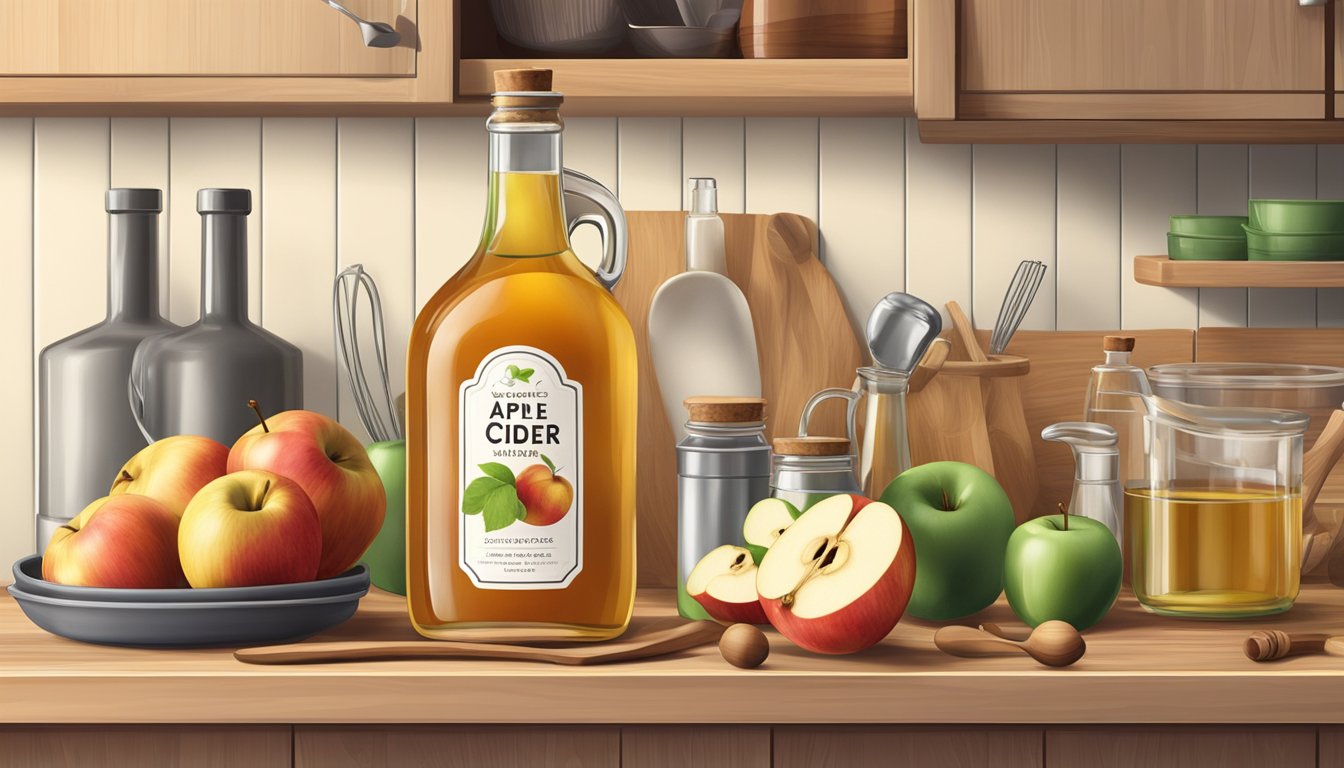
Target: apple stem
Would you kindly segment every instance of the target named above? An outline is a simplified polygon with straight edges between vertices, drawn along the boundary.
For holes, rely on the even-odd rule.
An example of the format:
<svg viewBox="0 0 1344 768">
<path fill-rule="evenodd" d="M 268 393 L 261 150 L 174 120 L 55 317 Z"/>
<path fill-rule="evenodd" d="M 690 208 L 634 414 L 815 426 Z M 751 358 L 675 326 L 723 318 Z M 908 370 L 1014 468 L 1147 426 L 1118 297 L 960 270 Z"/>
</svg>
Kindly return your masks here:
<svg viewBox="0 0 1344 768">
<path fill-rule="evenodd" d="M 122 470 L 120 476 L 120 480 L 127 481 L 133 481 L 134 477 L 130 473 L 125 470 Z"/>
<path fill-rule="evenodd" d="M 256 412 L 259 421 L 264 433 L 269 433 L 269 428 L 265 418 L 260 410 L 258 401 L 254 399 L 251 399 L 247 402 L 249 407 Z"/>
<path fill-rule="evenodd" d="M 1063 530 L 1067 531 L 1068 529 L 1069 511 L 1067 505 L 1062 502 L 1058 502 L 1057 505 L 1063 516 Z"/>
</svg>

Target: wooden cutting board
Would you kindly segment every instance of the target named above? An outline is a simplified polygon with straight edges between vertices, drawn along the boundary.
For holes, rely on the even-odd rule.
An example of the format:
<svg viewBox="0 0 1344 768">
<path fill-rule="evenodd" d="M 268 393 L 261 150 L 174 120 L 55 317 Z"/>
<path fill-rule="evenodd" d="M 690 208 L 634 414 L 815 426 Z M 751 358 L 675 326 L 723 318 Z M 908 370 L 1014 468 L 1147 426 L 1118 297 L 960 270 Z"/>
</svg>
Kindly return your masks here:
<svg viewBox="0 0 1344 768">
<path fill-rule="evenodd" d="M 847 314 L 839 292 L 817 256 L 817 225 L 798 214 L 723 214 L 729 277 L 742 289 L 751 309 L 756 333 L 769 436 L 796 434 L 797 422 L 806 401 L 818 389 L 852 384 L 856 368 L 864 364 L 864 347 Z M 634 327 L 639 354 L 639 423 L 637 491 L 639 585 L 675 586 L 677 512 L 675 436 L 664 413 L 647 342 L 647 315 L 652 295 L 664 281 L 684 270 L 684 212 L 630 212 L 629 266 L 615 293 Z M 844 435 L 842 408 L 836 403 L 821 408 L 810 432 L 821 435 Z"/>
</svg>

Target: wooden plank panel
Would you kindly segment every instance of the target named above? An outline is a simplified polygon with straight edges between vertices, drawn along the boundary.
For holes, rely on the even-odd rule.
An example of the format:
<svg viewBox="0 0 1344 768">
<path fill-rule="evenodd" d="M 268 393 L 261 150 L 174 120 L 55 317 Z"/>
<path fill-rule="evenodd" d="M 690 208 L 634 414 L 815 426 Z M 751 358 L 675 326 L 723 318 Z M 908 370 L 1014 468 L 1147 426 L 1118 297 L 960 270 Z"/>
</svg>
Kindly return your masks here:
<svg viewBox="0 0 1344 768">
<path fill-rule="evenodd" d="M 0 196 L 0 258 L 5 266 L 6 278 L 0 282 L 0 325 L 8 330 L 0 338 L 0 353 L 12 367 L 11 374 L 0 378 L 0 398 L 14 405 L 15 413 L 10 423 L 11 435 L 0 449 L 0 461 L 6 466 L 11 496 L 10 509 L 0 516 L 0 562 L 12 562 L 32 551 L 34 542 L 35 423 L 34 379 L 35 343 L 33 323 L 33 232 L 34 190 L 33 175 L 34 121 L 30 118 L 0 118 Z"/>
<path fill-rule="evenodd" d="M 173 215 L 169 223 L 170 294 L 169 301 L 169 319 L 179 324 L 189 324 L 199 319 L 201 280 L 201 223 L 196 208 L 197 190 L 209 187 L 234 187 L 251 189 L 253 212 L 248 218 L 249 317 L 255 322 L 262 321 L 261 282 L 262 246 L 261 237 L 261 127 L 259 118 L 172 118 L 170 122 L 170 143 L 169 207 Z"/>
<path fill-rule="evenodd" d="M 1177 327 L 1194 327 L 1198 321 L 1197 292 L 1191 288 L 1174 290 L 1140 285 L 1132 280 L 1134 256 L 1165 252 L 1169 215 L 1174 212 L 1196 210 L 1196 148 L 1188 145 L 1124 145 L 1121 151 L 1121 182 L 1122 326 L 1127 329 Z"/>
<path fill-rule="evenodd" d="M 818 154 L 819 124 L 816 118 L 748 118 L 746 122 L 746 212 L 767 214 L 785 212 L 797 213 L 815 221 L 818 217 Z"/>
<path fill-rule="evenodd" d="M 418 118 L 415 122 L 415 283 L 417 312 L 442 285 L 470 259 L 479 243 L 487 200 L 488 142 L 481 121 L 469 118 Z"/>
<path fill-rule="evenodd" d="M 300 347 L 303 354 L 304 408 L 333 416 L 337 415 L 338 385 L 331 313 L 332 281 L 336 272 L 336 120 L 332 118 L 266 118 L 262 125 L 263 154 L 260 217 L 262 222 L 261 249 L 266 255 L 260 279 L 264 287 L 262 307 L 266 328 Z"/>
<path fill-rule="evenodd" d="M 169 261 L 169 222 L 171 214 L 169 210 L 169 127 L 167 118 L 113 118 L 110 123 L 110 174 L 109 187 L 138 187 L 160 189 L 163 193 L 164 209 L 158 221 L 160 251 L 159 255 L 160 311 L 166 316 L 168 311 L 170 286 Z"/>
<path fill-rule="evenodd" d="M 1344 145 L 1317 145 L 1316 195 L 1317 199 L 1344 199 Z M 1344 289 L 1334 288 L 1317 289 L 1317 327 L 1344 327 Z M 1337 28 L 1344 25 L 1344 8 L 1337 7 L 1335 13 Z M 1344 67 L 1344 58 L 1336 55 L 1336 68 Z M 1336 44 L 1344 43 L 1344 33 L 1337 33 Z M 1336 82 L 1344 84 L 1344 77 L 1337 76 Z"/>
<path fill-rule="evenodd" d="M 911 4 L 911 56 L 915 69 L 915 114 L 922 120 L 953 120 L 956 116 L 958 91 L 956 59 L 957 55 L 957 0 L 914 0 Z"/>
<path fill-rule="evenodd" d="M 771 768 L 771 728 L 767 726 L 717 726 L 696 725 L 692 726 L 630 727 L 621 728 L 621 765 L 633 768 L 682 768 L 687 765 L 702 768 Z"/>
<path fill-rule="evenodd" d="M 1314 198 L 1316 194 L 1316 147 L 1312 145 L 1251 145 L 1249 153 L 1250 170 L 1249 191 L 1250 198 Z M 1248 293 L 1248 325 L 1254 327 L 1316 327 L 1316 299 L 1314 291 L 1307 291 L 1277 288 L 1249 288 Z"/>
<path fill-rule="evenodd" d="M 839 726 L 821 727 L 801 726 L 776 729 L 774 735 L 774 768 L 845 768 L 870 765 L 915 766 L 922 768 L 969 768 L 992 765 L 998 768 L 1038 768 L 1044 761 L 1043 731 L 1036 728 L 877 727 Z"/>
<path fill-rule="evenodd" d="M 617 118 L 566 118 L 564 141 L 564 161 L 565 167 L 581 172 L 597 180 L 619 196 L 618 145 Z M 593 226 L 582 226 L 575 232 L 570 244 L 577 256 L 588 266 L 595 269 L 603 257 L 599 232 Z"/>
<path fill-rule="evenodd" d="M 716 118 L 685 118 L 682 127 L 682 152 L 683 174 L 687 179 L 708 176 L 716 179 L 720 213 L 741 213 L 745 211 L 746 199 L 745 166 L 745 119 L 738 117 Z M 683 206 L 688 210 L 690 205 L 689 195 L 683 195 Z"/>
<path fill-rule="evenodd" d="M 383 308 L 392 396 L 396 397 L 405 391 L 406 346 L 415 314 L 415 201 L 414 124 L 411 118 L 339 118 L 337 136 L 337 237 L 338 269 L 360 262 L 378 284 Z M 366 442 L 369 436 L 360 421 L 348 387 L 340 387 L 338 412 L 342 423 Z"/>
<path fill-rule="evenodd" d="M 861 328 L 873 306 L 888 292 L 905 289 L 905 279 L 905 185 L 904 120 L 893 118 L 822 118 L 820 126 L 820 226 L 823 261 L 844 298 L 851 320 Z"/>
<path fill-rule="evenodd" d="M 1324 9 L 1258 0 L 1130 0 L 1118 4 L 1109 0 L 1076 0 L 1066 3 L 1043 0 L 969 0 L 962 5 L 962 38 L 963 88 L 973 91 L 1077 90 L 1082 91 L 1260 90 L 1265 91 L 1324 90 Z"/>
<path fill-rule="evenodd" d="M 977 327 L 992 328 L 1007 289 L 1020 262 L 1027 259 L 1043 262 L 1047 267 L 1043 282 L 1021 327 L 1025 329 L 1053 330 L 1056 322 L 1056 172 L 1055 147 L 1051 145 L 1024 146 L 984 145 L 973 148 L 973 297 L 972 320 Z"/>
<path fill-rule="evenodd" d="M 1317 765 L 1321 768 L 1330 768 L 1337 766 L 1344 765 L 1344 727 L 1338 726 L 1321 726 L 1318 730 Z"/>
<path fill-rule="evenodd" d="M 258 0 L 188 3 L 166 0 L 11 0 L 0 6 L 0 29 L 10 30 L 0 47 L 0 75 L 48 76 L 57 75 L 284 75 L 409 76 L 415 74 L 415 51 L 407 45 L 389 49 L 366 48 L 355 24 L 319 3 L 271 3 Z M 364 0 L 351 7 L 371 20 L 413 25 L 417 4 L 394 0 Z"/>
<path fill-rule="evenodd" d="M 1251 728 L 1239 729 L 1186 727 L 1178 728 L 1145 727 L 1096 729 L 1047 730 L 1045 740 L 1046 768 L 1086 765 L 1098 768 L 1116 768 L 1141 765 L 1151 768 L 1255 768 L 1272 764 L 1278 768 L 1306 768 L 1316 765 L 1316 732 L 1314 726 L 1298 727 Z"/>
<path fill-rule="evenodd" d="M 327 727 L 299 726 L 294 729 L 294 768 L 492 768 L 509 768 L 513 766 L 582 766 L 586 768 L 615 768 L 621 765 L 621 736 L 618 728 L 562 726 L 508 727 L 473 726 L 451 727 L 382 727 L 347 726 Z"/>
<path fill-rule="evenodd" d="M 623 206 L 628 210 L 681 210 L 683 195 L 681 119 L 677 118 L 623 118 L 618 121 L 619 160 L 619 195 Z"/>
<path fill-rule="evenodd" d="M 944 303 L 955 300 L 964 307 L 972 305 L 972 210 L 971 147 L 959 145 L 933 145 L 920 142 L 916 120 L 906 120 L 906 290 L 942 309 Z M 949 322 L 944 311 L 944 323 Z"/>
<path fill-rule="evenodd" d="M 133 726 L 111 727 L 89 726 L 7 726 L 0 729 L 0 768 L 78 768 L 95 765 L 105 768 L 139 768 L 152 765 L 199 766 L 247 766 L 251 768 L 288 768 L 291 764 L 291 729 L 287 726 Z"/>
<path fill-rule="evenodd" d="M 966 93 L 959 98 L 959 117 L 968 120 L 1155 120 L 1320 119 L 1325 117 L 1325 98 L 1319 93 L 1080 93 L 1071 91 L 1066 93 Z"/>
<path fill-rule="evenodd" d="M 1205 215 L 1246 215 L 1249 178 L 1249 156 L 1247 145 L 1200 145 L 1197 149 L 1197 197 L 1196 212 Z M 1241 288 L 1200 288 L 1198 292 L 1199 326 L 1245 326 L 1247 321 L 1247 291 Z"/>
<path fill-rule="evenodd" d="M 1171 260 L 1165 255 L 1142 255 L 1135 257 L 1133 274 L 1138 282 L 1145 285 L 1193 288 L 1211 286 L 1217 288 L 1252 287 L 1257 290 L 1278 289 L 1297 291 L 1323 286 L 1344 286 L 1344 264 L 1338 262 L 1316 261 L 1303 262 Z"/>
<path fill-rule="evenodd" d="M 1056 302 L 1056 322 L 1060 330 L 1089 330 L 1119 327 L 1122 275 L 1120 267 L 1121 242 L 1120 201 L 1120 147 L 1116 145 L 1057 145 Z"/>
</svg>

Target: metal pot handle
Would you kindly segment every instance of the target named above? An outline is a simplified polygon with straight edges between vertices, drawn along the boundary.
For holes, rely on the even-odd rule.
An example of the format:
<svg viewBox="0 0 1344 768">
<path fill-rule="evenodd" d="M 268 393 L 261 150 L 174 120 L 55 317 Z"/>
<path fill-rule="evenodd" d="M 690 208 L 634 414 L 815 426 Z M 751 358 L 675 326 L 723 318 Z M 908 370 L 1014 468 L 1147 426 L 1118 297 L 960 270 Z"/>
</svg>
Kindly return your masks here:
<svg viewBox="0 0 1344 768">
<path fill-rule="evenodd" d="M 628 241 L 628 229 L 624 211 L 615 195 L 603 185 L 585 174 L 565 168 L 562 175 L 562 184 L 567 222 L 567 231 L 571 237 L 578 227 L 588 223 L 598 228 L 603 244 L 603 257 L 595 273 L 598 279 L 608 290 L 612 290 L 622 277 L 626 268 Z"/>
<path fill-rule="evenodd" d="M 808 435 L 807 427 L 816 408 L 823 402 L 830 399 L 843 399 L 847 401 L 846 408 L 846 420 L 851 453 L 857 453 L 856 416 L 859 403 L 863 393 L 839 387 L 823 389 L 813 395 L 806 404 L 801 415 L 797 434 L 802 438 Z"/>
</svg>

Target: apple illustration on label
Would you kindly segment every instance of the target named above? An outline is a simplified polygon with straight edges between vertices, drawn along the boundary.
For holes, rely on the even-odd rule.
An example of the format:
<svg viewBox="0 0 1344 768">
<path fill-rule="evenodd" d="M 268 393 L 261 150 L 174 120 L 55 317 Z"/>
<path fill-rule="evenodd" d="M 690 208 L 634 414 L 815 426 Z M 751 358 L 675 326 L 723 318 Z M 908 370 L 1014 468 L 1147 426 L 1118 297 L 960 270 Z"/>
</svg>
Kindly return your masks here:
<svg viewBox="0 0 1344 768">
<path fill-rule="evenodd" d="M 1009 604 L 1017 616 L 1032 627 L 1050 620 L 1065 621 L 1080 631 L 1089 628 L 1102 619 L 1114 603 L 1120 590 L 1123 560 L 1119 546 L 1109 528 L 1100 521 L 1068 513 L 1061 503 L 1061 514 L 1042 517 L 1024 522 L 1012 535 L 1007 547 L 1004 567 L 1005 591 Z"/>
<path fill-rule="evenodd" d="M 142 449 L 127 461 L 112 484 L 108 495 L 127 493 L 151 497 L 159 501 L 176 514 L 180 516 L 196 493 L 208 483 L 225 474 L 229 449 L 220 443 L 206 437 L 191 435 L 179 435 L 161 439 Z"/>
<path fill-rule="evenodd" d="M 177 551 L 179 516 L 158 500 L 135 494 L 124 493 L 101 498 L 89 504 L 78 516 L 56 529 L 42 557 L 42 578 L 48 581 L 70 585 L 115 588 L 174 588 L 183 586 L 184 578 Z"/>
<path fill-rule="evenodd" d="M 771 624 L 796 645 L 815 652 L 830 654 L 854 653 L 878 643 L 893 629 L 903 615 L 917 576 L 914 547 L 899 514 L 890 506 L 855 495 L 836 495 L 814 504 L 780 535 L 764 556 L 756 576 L 760 601 Z"/>
<path fill-rule="evenodd" d="M 316 576 L 322 552 L 322 532 L 315 507 L 300 486 L 292 480 L 262 470 L 244 470 L 216 479 L 199 492 L 182 515 L 177 545 L 186 579 L 195 588 L 240 587 L 311 581 Z"/>
<path fill-rule="evenodd" d="M 743 525 L 743 539 L 754 561 L 759 564 L 769 548 L 778 538 L 802 513 L 788 501 L 775 498 L 768 498 L 754 504 L 748 512 Z"/>
<path fill-rule="evenodd" d="M 903 472 L 888 485 L 880 499 L 897 510 L 912 536 L 919 566 L 907 612 L 920 619 L 942 621 L 969 615 L 990 606 L 1003 590 L 1004 552 L 1016 524 L 1010 500 L 996 479 L 978 467 L 960 462 L 944 461 L 920 465 Z"/>
<path fill-rule="evenodd" d="M 733 545 L 721 545 L 704 556 L 687 577 L 686 592 L 701 605 L 712 618 L 724 624 L 740 623 L 757 624 L 767 623 L 767 618 L 757 594 L 757 568 L 748 549 Z"/>
<path fill-rule="evenodd" d="M 557 474 L 558 470 L 551 460 L 542 453 L 543 465 L 532 465 L 523 470 L 516 478 L 517 496 L 527 510 L 522 522 L 536 526 L 552 525 L 562 519 L 573 505 L 574 493 L 571 483 Z"/>
</svg>

